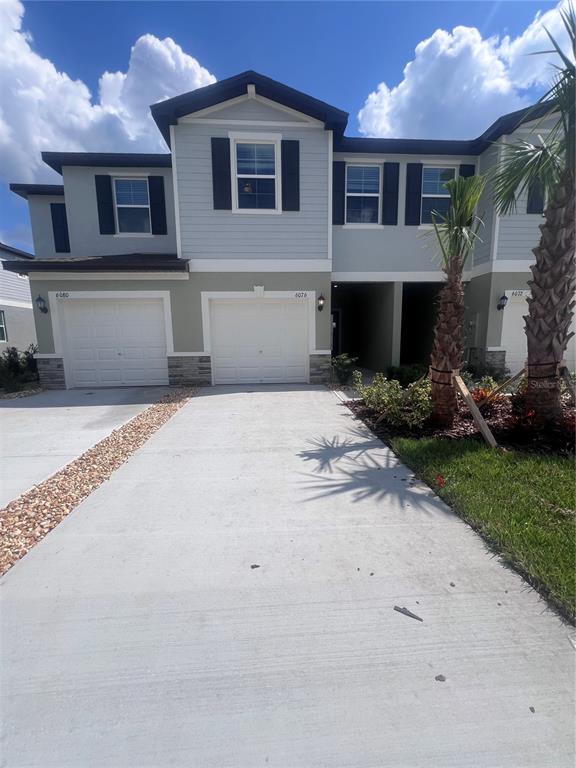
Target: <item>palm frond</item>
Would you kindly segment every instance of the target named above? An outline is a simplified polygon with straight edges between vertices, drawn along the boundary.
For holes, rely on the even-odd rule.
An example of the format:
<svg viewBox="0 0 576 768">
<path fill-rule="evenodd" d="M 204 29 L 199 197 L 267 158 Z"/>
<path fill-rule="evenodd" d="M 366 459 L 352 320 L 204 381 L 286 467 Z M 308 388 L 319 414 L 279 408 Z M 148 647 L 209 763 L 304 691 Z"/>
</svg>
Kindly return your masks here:
<svg viewBox="0 0 576 768">
<path fill-rule="evenodd" d="M 476 210 L 485 187 L 487 177 L 479 175 L 468 177 L 460 177 L 445 184 L 450 194 L 450 207 L 445 215 L 432 211 L 432 222 L 443 264 L 445 270 L 458 261 L 460 268 L 463 267 L 476 242 L 479 238 L 479 232 L 483 224 L 481 217 L 477 215 Z"/>
<path fill-rule="evenodd" d="M 545 31 L 553 46 L 552 51 L 541 51 L 536 54 L 555 53 L 560 57 L 561 65 L 552 64 L 556 74 L 550 86 L 536 106 L 546 104 L 550 107 L 540 117 L 535 129 L 546 131 L 546 140 L 539 136 L 539 143 L 520 141 L 503 147 L 500 162 L 493 172 L 493 193 L 496 209 L 502 214 L 515 212 L 518 200 L 532 184 L 537 183 L 543 187 L 548 197 L 559 181 L 564 170 L 574 168 L 576 155 L 576 15 L 572 1 L 567 7 L 559 11 L 569 39 L 570 53 L 565 52 L 546 28 Z M 555 115 L 553 124 L 549 125 L 551 115 Z M 525 118 L 530 120 L 530 111 Z"/>
<path fill-rule="evenodd" d="M 493 193 L 497 211 L 504 215 L 515 212 L 518 199 L 534 184 L 541 185 L 548 196 L 561 177 L 563 166 L 561 141 L 540 138 L 541 143 L 537 144 L 527 141 L 522 141 L 515 144 L 504 146 L 500 162 L 493 176 Z"/>
</svg>

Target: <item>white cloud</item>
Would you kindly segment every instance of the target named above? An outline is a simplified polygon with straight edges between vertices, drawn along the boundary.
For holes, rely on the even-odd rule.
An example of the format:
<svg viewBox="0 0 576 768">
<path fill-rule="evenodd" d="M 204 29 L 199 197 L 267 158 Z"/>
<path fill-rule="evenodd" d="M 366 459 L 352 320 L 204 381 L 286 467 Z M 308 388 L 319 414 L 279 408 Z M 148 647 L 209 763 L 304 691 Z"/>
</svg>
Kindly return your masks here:
<svg viewBox="0 0 576 768">
<path fill-rule="evenodd" d="M 99 98 L 95 100 L 83 81 L 71 79 L 66 73 L 59 72 L 51 61 L 34 52 L 32 37 L 21 28 L 24 10 L 20 0 L 1 0 L 0 5 L 0 172 L 4 181 L 34 181 L 50 179 L 52 172 L 40 161 L 41 150 L 76 151 L 167 151 L 164 142 L 149 114 L 149 105 L 159 100 L 215 82 L 215 77 L 184 51 L 170 38 L 161 40 L 149 34 L 140 37 L 132 48 L 127 72 L 105 73 L 100 78 Z"/>
<path fill-rule="evenodd" d="M 561 43 L 567 39 L 558 10 L 554 9 L 537 16 L 522 34 L 515 38 L 483 38 L 479 29 L 459 26 L 449 32 L 439 29 L 416 46 L 414 59 L 405 66 L 402 82 L 392 88 L 382 81 L 368 97 L 358 116 L 361 133 L 367 136 L 378 136 L 412 138 L 475 138 L 501 115 L 530 104 L 534 96 L 526 91 L 534 86 L 542 89 L 552 77 L 551 55 L 529 56 L 532 52 L 550 49 L 551 45 L 545 31 L 545 26 Z"/>
</svg>

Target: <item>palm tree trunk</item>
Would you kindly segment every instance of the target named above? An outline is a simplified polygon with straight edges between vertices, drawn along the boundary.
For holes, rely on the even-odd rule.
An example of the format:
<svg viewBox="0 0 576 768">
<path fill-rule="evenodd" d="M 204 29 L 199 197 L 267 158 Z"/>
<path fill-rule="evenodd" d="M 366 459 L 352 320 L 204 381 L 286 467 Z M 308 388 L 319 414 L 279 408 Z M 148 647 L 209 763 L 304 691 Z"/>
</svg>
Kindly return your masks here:
<svg viewBox="0 0 576 768">
<path fill-rule="evenodd" d="M 460 368 L 463 360 L 463 344 L 462 333 L 464 314 L 464 288 L 462 278 L 463 259 L 455 258 L 446 270 L 447 279 L 439 294 L 438 307 L 431 357 L 431 368 L 430 373 L 433 409 L 431 419 L 437 426 L 448 428 L 452 426 L 457 409 L 457 402 L 455 386 L 452 379 L 453 371 Z"/>
<path fill-rule="evenodd" d="M 569 330 L 573 314 L 576 281 L 575 236 L 575 180 L 573 170 L 568 167 L 556 188 L 544 213 L 545 221 L 540 225 L 541 237 L 539 245 L 533 251 L 537 261 L 531 268 L 533 277 L 529 284 L 532 293 L 528 300 L 529 314 L 525 317 L 528 355 L 528 366 L 527 409 L 532 410 L 541 421 L 551 421 L 559 415 L 561 408 L 559 367 L 572 334 Z"/>
</svg>

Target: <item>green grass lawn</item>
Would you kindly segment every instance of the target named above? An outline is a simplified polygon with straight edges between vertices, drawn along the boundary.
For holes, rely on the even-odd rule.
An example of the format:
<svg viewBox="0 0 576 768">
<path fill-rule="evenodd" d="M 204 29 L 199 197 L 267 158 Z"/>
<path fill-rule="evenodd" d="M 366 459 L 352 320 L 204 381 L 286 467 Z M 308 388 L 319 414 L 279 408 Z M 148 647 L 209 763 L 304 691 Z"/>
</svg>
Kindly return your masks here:
<svg viewBox="0 0 576 768">
<path fill-rule="evenodd" d="M 576 529 L 574 461 L 558 456 L 493 450 L 474 440 L 452 440 L 437 438 L 393 438 L 391 442 L 396 453 L 460 515 L 484 536 L 499 553 L 569 617 L 574 621 L 576 604 Z M 437 475 L 442 475 L 445 480 L 443 489 L 438 486 Z"/>
</svg>

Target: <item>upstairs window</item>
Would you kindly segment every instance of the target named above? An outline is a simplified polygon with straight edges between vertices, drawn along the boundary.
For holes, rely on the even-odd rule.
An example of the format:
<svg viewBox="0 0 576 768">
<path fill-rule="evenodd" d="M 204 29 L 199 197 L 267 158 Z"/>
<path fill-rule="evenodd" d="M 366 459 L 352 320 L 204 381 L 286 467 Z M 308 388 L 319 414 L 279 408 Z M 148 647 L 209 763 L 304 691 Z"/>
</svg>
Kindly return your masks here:
<svg viewBox="0 0 576 768">
<path fill-rule="evenodd" d="M 117 222 L 117 233 L 150 234 L 151 230 L 150 208 L 148 182 L 147 178 L 134 179 L 122 178 L 115 178 L 114 183 L 115 202 Z"/>
<path fill-rule="evenodd" d="M 378 224 L 380 207 L 380 165 L 346 165 L 346 223 L 357 224 Z"/>
<path fill-rule="evenodd" d="M 0 342 L 7 342 L 7 335 L 5 317 L 4 311 L 0 309 Z"/>
<path fill-rule="evenodd" d="M 432 224 L 432 212 L 435 212 L 441 216 L 445 216 L 449 209 L 450 205 L 450 195 L 448 190 L 445 185 L 456 177 L 456 169 L 448 167 L 428 167 L 424 166 L 422 176 L 422 191 L 421 224 Z"/>
<path fill-rule="evenodd" d="M 235 147 L 236 179 L 236 196 L 237 210 L 277 210 L 276 175 L 277 164 L 276 151 L 276 144 L 272 142 L 258 143 L 236 142 Z"/>
</svg>

